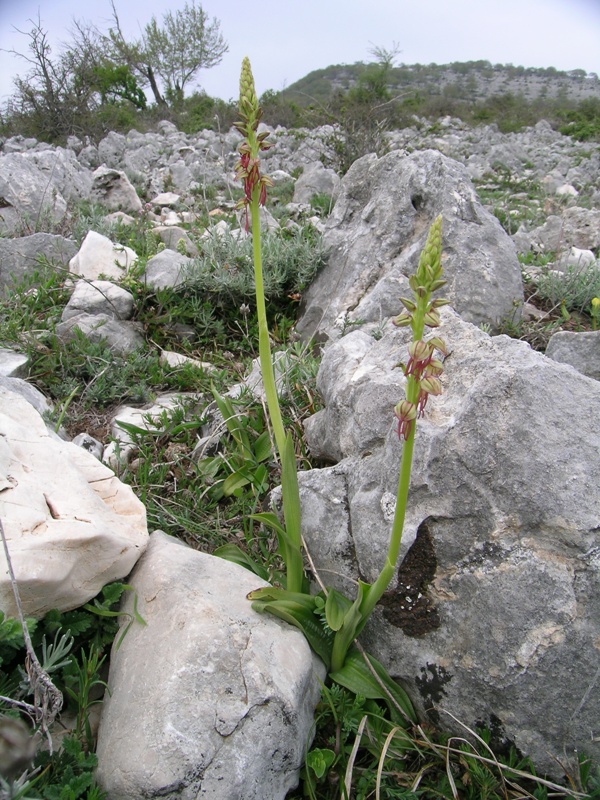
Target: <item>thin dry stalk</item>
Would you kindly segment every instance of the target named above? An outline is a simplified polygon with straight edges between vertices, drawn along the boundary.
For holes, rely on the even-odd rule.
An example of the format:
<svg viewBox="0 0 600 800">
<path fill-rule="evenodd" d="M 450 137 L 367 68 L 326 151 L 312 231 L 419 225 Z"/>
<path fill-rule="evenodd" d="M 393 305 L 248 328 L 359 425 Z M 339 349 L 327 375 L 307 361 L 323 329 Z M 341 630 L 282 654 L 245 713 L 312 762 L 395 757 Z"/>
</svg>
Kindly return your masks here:
<svg viewBox="0 0 600 800">
<path fill-rule="evenodd" d="M 348 762 L 344 778 L 343 797 L 347 800 L 350 798 L 350 792 L 352 784 L 352 778 L 354 763 L 360 746 L 365 726 L 368 718 L 366 714 L 361 720 Z"/>
<path fill-rule="evenodd" d="M 52 741 L 49 729 L 63 707 L 63 696 L 39 662 L 32 645 L 23 610 L 2 520 L 0 518 L 0 530 L 12 588 L 19 620 L 22 628 L 26 652 L 25 668 L 34 697 L 33 705 L 2 698 L 7 702 L 26 711 L 40 727 L 48 741 L 50 755 L 52 753 Z"/>
<path fill-rule="evenodd" d="M 390 732 L 386 738 L 379 760 L 376 778 L 376 785 L 375 789 L 376 793 L 376 800 L 380 800 L 381 779 L 383 771 L 385 759 L 389 748 L 395 733 L 401 729 L 396 725 Z"/>
</svg>

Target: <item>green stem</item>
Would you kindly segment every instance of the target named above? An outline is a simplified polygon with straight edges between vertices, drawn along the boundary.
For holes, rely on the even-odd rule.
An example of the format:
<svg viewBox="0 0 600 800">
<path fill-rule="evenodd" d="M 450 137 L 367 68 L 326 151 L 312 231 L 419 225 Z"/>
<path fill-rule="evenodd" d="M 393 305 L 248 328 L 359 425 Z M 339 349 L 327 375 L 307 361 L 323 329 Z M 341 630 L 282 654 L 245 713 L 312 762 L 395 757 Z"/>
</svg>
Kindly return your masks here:
<svg viewBox="0 0 600 800">
<path fill-rule="evenodd" d="M 403 444 L 395 511 L 391 534 L 385 563 L 378 577 L 365 593 L 364 601 L 361 605 L 362 627 L 377 603 L 388 587 L 394 575 L 399 554 L 402 538 L 409 492 L 416 430 L 416 418 L 412 424 L 410 434 Z M 413 341 L 421 340 L 424 333 L 424 319 L 430 296 L 429 293 L 424 297 L 419 298 L 414 314 L 412 327 L 413 333 Z M 408 401 L 417 404 L 420 389 L 419 382 L 411 375 L 407 379 L 406 397 Z"/>
<path fill-rule="evenodd" d="M 409 437 L 404 443 L 402 453 L 395 512 L 385 564 L 376 580 L 371 586 L 361 607 L 361 615 L 365 622 L 379 600 L 388 587 L 394 575 L 399 554 L 404 526 L 411 474 L 416 426 L 416 421 L 414 421 Z"/>
<path fill-rule="evenodd" d="M 255 288 L 259 334 L 259 359 L 269 416 L 273 430 L 275 442 L 282 468 L 282 498 L 288 541 L 282 545 L 286 567 L 287 589 L 293 592 L 301 592 L 304 578 L 301 544 L 301 530 L 297 470 L 294 450 L 292 445 L 286 446 L 286 436 L 281 413 L 271 352 L 265 300 L 262 261 L 259 196 L 261 187 L 254 187 L 250 208 L 252 228 Z"/>
<path fill-rule="evenodd" d="M 278 398 L 271 352 L 265 302 L 262 262 L 259 196 L 260 188 L 256 187 L 253 192 L 250 207 L 252 229 L 255 286 L 259 335 L 259 360 L 269 414 L 280 460 L 282 459 L 285 445 L 285 433 Z"/>
</svg>

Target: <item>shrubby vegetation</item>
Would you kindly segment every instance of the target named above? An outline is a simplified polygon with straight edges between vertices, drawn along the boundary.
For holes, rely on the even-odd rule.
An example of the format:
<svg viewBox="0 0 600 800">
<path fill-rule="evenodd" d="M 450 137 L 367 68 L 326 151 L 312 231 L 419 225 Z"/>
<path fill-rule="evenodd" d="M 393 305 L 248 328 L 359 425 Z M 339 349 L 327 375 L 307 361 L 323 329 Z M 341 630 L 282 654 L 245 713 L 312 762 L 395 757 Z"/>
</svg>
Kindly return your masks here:
<svg viewBox="0 0 600 800">
<path fill-rule="evenodd" d="M 27 51 L 17 54 L 29 64 L 29 71 L 15 82 L 15 92 L 0 111 L 0 136 L 20 134 L 59 144 L 72 134 L 98 140 L 109 131 L 150 130 L 160 119 L 167 119 L 188 134 L 205 128 L 227 130 L 236 118 L 236 105 L 212 97 L 197 89 L 185 96 L 200 70 L 218 65 L 227 48 L 216 19 L 211 21 L 195 0 L 179 11 L 164 14 L 161 24 L 153 17 L 136 41 L 128 41 L 122 32 L 115 4 L 111 24 L 106 34 L 86 23 L 75 23 L 71 42 L 58 54 L 52 53 L 46 32 L 38 21 L 27 34 Z M 415 125 L 415 115 L 431 122 L 448 115 L 473 125 L 496 123 L 502 132 L 515 131 L 545 118 L 554 127 L 578 139 L 600 140 L 600 83 L 597 75 L 578 70 L 563 73 L 553 68 L 537 69 L 479 61 L 441 65 L 394 65 L 398 49 L 374 47 L 372 62 L 330 66 L 313 72 L 281 92 L 267 91 L 261 99 L 267 124 L 295 128 L 333 124 L 338 132 L 339 169 L 344 172 L 356 157 L 366 152 L 383 150 L 385 131 Z"/>
<path fill-rule="evenodd" d="M 70 135 L 101 136 L 110 130 L 126 130 L 134 126 L 145 127 L 152 123 L 158 110 L 162 111 L 158 119 L 165 118 L 165 109 L 182 111 L 185 88 L 196 76 L 200 69 L 212 67 L 219 63 L 228 48 L 216 19 L 210 20 L 201 5 L 192 0 L 180 10 L 165 13 L 160 24 L 154 16 L 144 27 L 139 39 L 131 41 L 124 37 L 114 2 L 112 23 L 106 34 L 89 23 L 75 22 L 70 43 L 58 54 L 53 53 L 47 34 L 39 19 L 25 35 L 28 41 L 26 52 L 12 51 L 28 64 L 28 70 L 14 81 L 15 91 L 2 110 L 0 129 L 6 136 L 17 133 L 51 142 L 60 142 Z M 145 89 L 152 93 L 154 104 L 148 109 Z"/>
</svg>

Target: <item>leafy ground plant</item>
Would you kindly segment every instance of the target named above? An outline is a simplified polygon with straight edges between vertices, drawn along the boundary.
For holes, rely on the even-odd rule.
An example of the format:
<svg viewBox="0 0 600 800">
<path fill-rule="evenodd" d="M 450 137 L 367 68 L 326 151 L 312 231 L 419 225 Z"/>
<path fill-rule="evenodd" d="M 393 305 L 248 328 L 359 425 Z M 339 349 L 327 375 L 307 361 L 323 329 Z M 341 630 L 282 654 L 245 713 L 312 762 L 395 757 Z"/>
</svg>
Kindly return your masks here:
<svg viewBox="0 0 600 800">
<path fill-rule="evenodd" d="M 113 583 L 106 586 L 96 598 L 79 609 L 64 613 L 52 610 L 40 622 L 30 618 L 26 621 L 29 637 L 43 669 L 66 700 L 62 719 L 73 718 L 73 727 L 61 737 L 60 750 L 39 749 L 40 740 L 31 737 L 26 726 L 21 746 L 27 756 L 19 761 L 20 750 L 2 751 L 2 769 L 5 784 L 0 784 L 0 799 L 41 798 L 48 800 L 99 800 L 105 796 L 95 784 L 93 774 L 96 765 L 94 732 L 90 715 L 92 708 L 100 703 L 106 686 L 104 664 L 107 652 L 118 629 L 119 605 L 123 593 L 132 587 L 122 583 Z M 7 726 L 20 724 L 16 716 L 25 701 L 30 702 L 32 689 L 26 662 L 24 632 L 20 621 L 6 617 L 0 612 L 0 735 L 5 742 Z M 11 751 L 19 766 L 16 773 L 7 760 Z M 134 611 L 138 623 L 143 624 L 143 619 Z"/>
<path fill-rule="evenodd" d="M 337 684 L 324 688 L 315 718 L 316 734 L 303 768 L 301 789 L 288 795 L 288 800 L 308 797 L 312 800 L 366 800 L 370 798 L 412 800 L 510 800 L 590 797 L 600 797 L 600 774 L 583 755 L 577 773 L 569 777 L 573 788 L 567 789 L 536 775 L 533 765 L 509 744 L 499 756 L 491 747 L 492 735 L 488 729 L 464 730 L 464 735 L 450 737 L 425 724 L 416 725 L 408 732 L 393 723 L 380 703 L 355 694 Z"/>
<path fill-rule="evenodd" d="M 538 294 L 541 299 L 568 312 L 572 311 L 591 312 L 593 299 L 600 295 L 600 265 L 597 260 L 589 264 L 567 266 L 564 271 L 554 270 L 548 270 L 539 279 L 537 285 Z"/>
</svg>

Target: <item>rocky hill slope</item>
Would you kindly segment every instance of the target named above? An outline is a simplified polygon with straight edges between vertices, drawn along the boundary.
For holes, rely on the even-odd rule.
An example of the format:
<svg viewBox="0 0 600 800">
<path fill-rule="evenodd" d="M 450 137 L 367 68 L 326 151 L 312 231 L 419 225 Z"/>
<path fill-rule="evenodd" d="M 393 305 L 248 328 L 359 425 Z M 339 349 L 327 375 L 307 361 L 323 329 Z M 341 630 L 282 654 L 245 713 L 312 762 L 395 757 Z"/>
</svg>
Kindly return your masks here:
<svg viewBox="0 0 600 800">
<path fill-rule="evenodd" d="M 506 64 L 492 64 L 487 61 L 455 62 L 443 65 L 402 64 L 390 70 L 387 77 L 387 87 L 392 95 L 410 96 L 418 93 L 427 96 L 446 96 L 457 100 L 474 102 L 484 101 L 492 96 L 505 94 L 520 95 L 528 101 L 539 98 L 560 99 L 575 103 L 590 97 L 600 98 L 600 80 L 595 73 L 587 73 L 583 70 L 561 71 L 551 68 L 528 68 Z M 360 62 L 350 65 L 333 65 L 314 71 L 285 89 L 284 96 L 301 104 L 309 103 L 309 97 L 325 103 L 336 91 L 346 91 L 356 85 L 360 75 L 368 65 Z"/>
</svg>

